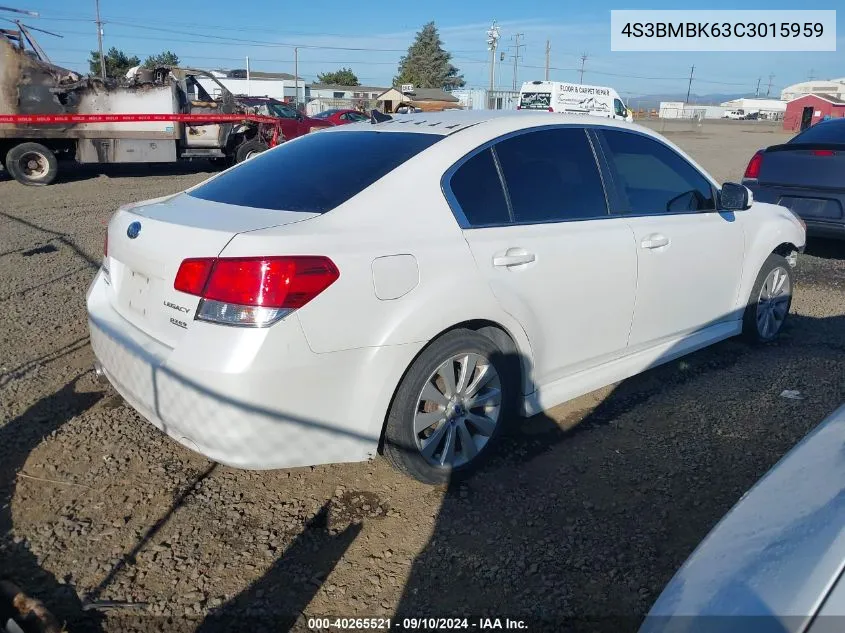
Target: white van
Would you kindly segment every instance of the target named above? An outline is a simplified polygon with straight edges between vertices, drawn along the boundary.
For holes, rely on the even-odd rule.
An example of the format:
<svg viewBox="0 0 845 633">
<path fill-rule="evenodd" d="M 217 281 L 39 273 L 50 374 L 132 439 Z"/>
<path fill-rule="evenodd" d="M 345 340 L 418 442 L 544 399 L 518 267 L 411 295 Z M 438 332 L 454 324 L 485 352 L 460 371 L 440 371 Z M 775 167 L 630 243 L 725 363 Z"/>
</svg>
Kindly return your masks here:
<svg viewBox="0 0 845 633">
<path fill-rule="evenodd" d="M 523 83 L 520 93 L 520 100 L 517 110 L 546 110 L 553 112 L 584 114 L 632 122 L 633 118 L 630 111 L 625 105 L 616 91 L 608 87 L 545 81 L 532 81 Z"/>
</svg>

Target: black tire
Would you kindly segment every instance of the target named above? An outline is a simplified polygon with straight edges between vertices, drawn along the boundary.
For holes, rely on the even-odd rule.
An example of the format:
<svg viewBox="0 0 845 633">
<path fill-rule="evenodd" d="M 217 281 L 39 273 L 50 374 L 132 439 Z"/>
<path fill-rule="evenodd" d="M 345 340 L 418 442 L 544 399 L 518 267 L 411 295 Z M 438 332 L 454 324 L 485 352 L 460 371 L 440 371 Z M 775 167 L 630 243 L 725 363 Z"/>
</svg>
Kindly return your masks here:
<svg viewBox="0 0 845 633">
<path fill-rule="evenodd" d="M 765 261 L 759 272 L 751 292 L 743 317 L 743 337 L 751 343 L 766 343 L 772 341 L 780 334 L 787 319 L 791 305 L 793 287 L 794 287 L 792 271 L 785 257 L 772 253 Z M 763 288 L 772 273 L 777 270 L 785 275 L 783 282 L 777 281 L 783 292 L 772 301 L 766 298 L 767 292 L 763 292 Z M 768 320 L 768 329 L 758 316 L 758 308 L 761 304 L 773 311 L 776 317 L 782 314 L 782 319 Z"/>
<path fill-rule="evenodd" d="M 432 342 L 417 358 L 409 368 L 396 391 L 386 422 L 384 438 L 384 455 L 398 470 L 426 484 L 442 484 L 466 476 L 477 469 L 487 458 L 509 419 L 514 415 L 518 401 L 519 383 L 518 358 L 512 354 L 505 354 L 490 338 L 472 330 L 460 329 L 451 331 Z M 420 412 L 421 394 L 428 381 L 435 377 L 434 373 L 452 358 L 465 354 L 477 354 L 480 358 L 474 376 L 480 376 L 482 367 L 488 364 L 496 371 L 490 384 L 498 384 L 500 389 L 500 405 L 495 424 L 490 434 L 481 433 L 474 423 L 457 415 L 455 421 L 441 420 L 419 434 L 414 429 L 416 414 Z M 464 462 L 453 466 L 432 464 L 422 453 L 419 442 L 435 435 L 442 426 L 447 427 L 444 433 L 449 433 L 448 425 L 455 427 L 456 423 L 465 427 L 452 432 L 456 448 Z M 473 458 L 467 458 L 462 444 L 467 437 L 479 438 L 482 446 L 478 449 L 473 438 Z M 460 384 L 460 363 L 455 360 L 456 383 Z M 482 412 L 483 406 L 465 410 L 465 415 Z M 485 385 L 487 395 L 496 390 Z M 465 384 L 469 385 L 474 381 L 470 375 Z M 444 447 L 439 454 L 443 457 Z M 430 458 L 437 460 L 436 454 Z"/>
<path fill-rule="evenodd" d="M 33 186 L 44 186 L 52 183 L 58 172 L 58 164 L 55 154 L 50 150 L 41 144 L 29 142 L 17 145 L 8 151 L 5 160 L 6 169 L 13 178 L 21 184 Z"/>
<path fill-rule="evenodd" d="M 254 138 L 249 140 L 246 140 L 237 147 L 235 153 L 235 163 L 241 163 L 253 154 L 260 153 L 265 151 L 269 148 L 262 140 Z"/>
</svg>

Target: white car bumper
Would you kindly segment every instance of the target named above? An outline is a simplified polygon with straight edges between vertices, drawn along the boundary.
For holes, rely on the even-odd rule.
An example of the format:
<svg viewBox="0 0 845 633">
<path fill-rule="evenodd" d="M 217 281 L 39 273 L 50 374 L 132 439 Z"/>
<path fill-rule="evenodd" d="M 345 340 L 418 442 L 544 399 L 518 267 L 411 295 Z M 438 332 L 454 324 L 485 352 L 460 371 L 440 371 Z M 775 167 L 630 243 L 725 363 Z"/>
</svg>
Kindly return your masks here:
<svg viewBox="0 0 845 633">
<path fill-rule="evenodd" d="M 375 455 L 387 409 L 401 375 L 423 344 L 376 347 L 320 354 L 311 352 L 295 313 L 271 328 L 278 328 L 270 339 L 266 330 L 249 330 L 196 322 L 178 347 L 194 348 L 190 352 L 168 348 L 128 323 L 111 307 L 102 273 L 98 273 L 87 297 L 91 345 L 105 375 L 125 400 L 152 424 L 183 445 L 215 461 L 232 466 L 253 469 L 280 468 L 365 460 Z"/>
</svg>

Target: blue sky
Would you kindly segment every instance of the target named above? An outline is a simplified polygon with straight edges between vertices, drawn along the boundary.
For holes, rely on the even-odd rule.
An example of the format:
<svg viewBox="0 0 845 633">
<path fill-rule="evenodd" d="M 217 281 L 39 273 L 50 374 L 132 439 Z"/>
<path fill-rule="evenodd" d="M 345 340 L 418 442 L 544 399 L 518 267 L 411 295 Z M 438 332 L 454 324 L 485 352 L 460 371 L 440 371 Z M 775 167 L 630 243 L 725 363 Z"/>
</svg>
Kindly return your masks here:
<svg viewBox="0 0 845 633">
<path fill-rule="evenodd" d="M 106 21 L 104 47 L 115 46 L 141 58 L 170 48 L 186 64 L 207 68 L 243 68 L 248 54 L 254 70 L 294 72 L 294 45 L 299 45 L 299 73 L 312 82 L 318 72 L 350 66 L 364 85 L 388 85 L 395 73 L 397 61 L 423 23 L 435 20 L 444 43 L 470 86 L 486 86 L 489 80 L 489 58 L 484 35 L 494 17 L 501 27 L 500 49 L 509 57 L 497 68 L 498 84 L 507 89 L 513 82 L 512 35 L 523 33 L 518 81 L 543 78 L 546 40 L 551 40 L 551 78 L 564 81 L 577 80 L 581 53 L 588 53 L 584 82 L 611 85 L 624 95 L 685 92 L 691 64 L 696 66 L 693 93 L 753 93 L 759 77 L 764 95 L 772 73 L 772 96 L 778 95 L 781 87 L 810 78 L 845 77 L 845 9 L 837 13 L 837 53 L 614 53 L 610 51 L 610 9 L 678 9 L 678 3 L 659 0 L 613 4 L 605 0 L 579 4 L 557 0 L 534 0 L 524 3 L 500 0 L 415 0 L 411 2 L 285 2 L 266 0 L 236 3 L 217 0 L 101 0 L 101 18 Z M 96 49 L 95 0 L 18 0 L 12 5 L 40 12 L 41 18 L 26 18 L 29 25 L 63 34 L 63 40 L 40 34 L 39 40 L 53 60 L 73 69 L 87 71 L 88 50 Z M 705 0 L 694 9 L 795 9 L 795 3 L 784 0 L 751 0 L 739 6 L 728 0 Z M 834 9 L 839 2 L 800 2 L 801 9 Z"/>
</svg>

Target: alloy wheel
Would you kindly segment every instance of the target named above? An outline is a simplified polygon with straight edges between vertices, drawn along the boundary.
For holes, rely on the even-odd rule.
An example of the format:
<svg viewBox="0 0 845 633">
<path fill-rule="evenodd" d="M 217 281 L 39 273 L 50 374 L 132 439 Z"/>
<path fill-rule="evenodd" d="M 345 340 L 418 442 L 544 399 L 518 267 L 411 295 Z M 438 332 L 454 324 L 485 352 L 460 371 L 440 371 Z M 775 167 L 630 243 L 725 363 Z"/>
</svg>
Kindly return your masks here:
<svg viewBox="0 0 845 633">
<path fill-rule="evenodd" d="M 756 319 L 758 333 L 764 339 L 773 338 L 780 330 L 787 316 L 791 294 L 791 286 L 789 276 L 786 270 L 781 267 L 777 267 L 769 272 L 761 288 L 757 303 Z"/>
<path fill-rule="evenodd" d="M 453 356 L 444 362 L 433 372 L 424 385 L 419 396 L 413 422 L 417 447 L 423 457 L 432 465 L 450 469 L 462 466 L 474 459 L 486 445 L 500 421 L 502 405 L 501 379 L 491 361 L 476 353 L 465 353 Z"/>
</svg>

